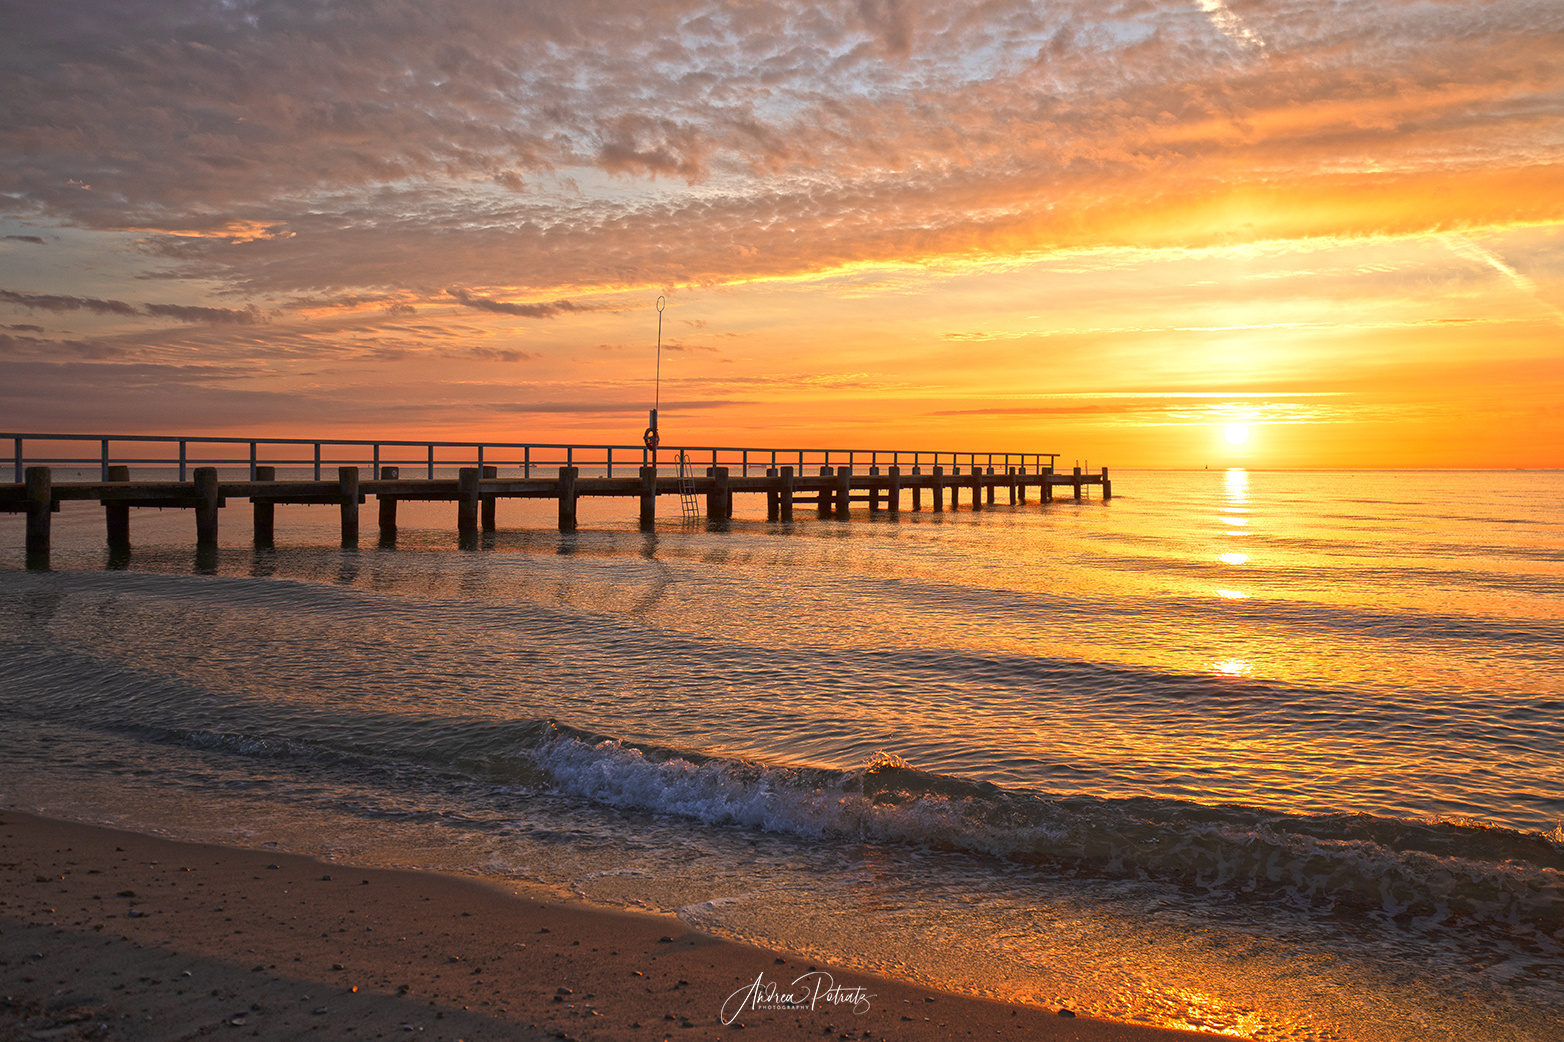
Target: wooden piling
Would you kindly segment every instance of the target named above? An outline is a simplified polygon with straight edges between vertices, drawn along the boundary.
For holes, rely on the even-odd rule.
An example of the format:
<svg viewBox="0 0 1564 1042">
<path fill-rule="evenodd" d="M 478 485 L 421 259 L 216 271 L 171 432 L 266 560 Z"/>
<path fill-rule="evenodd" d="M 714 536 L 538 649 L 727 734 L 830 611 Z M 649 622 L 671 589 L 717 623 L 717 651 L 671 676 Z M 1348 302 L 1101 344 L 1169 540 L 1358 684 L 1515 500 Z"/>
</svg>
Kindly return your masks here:
<svg viewBox="0 0 1564 1042">
<path fill-rule="evenodd" d="M 713 487 L 707 497 L 707 519 L 713 521 L 726 520 L 731 517 L 731 494 L 729 488 L 729 468 L 721 466 L 707 467 L 707 475 L 713 479 Z"/>
<path fill-rule="evenodd" d="M 869 496 L 869 509 L 871 514 L 877 513 L 880 508 L 880 491 L 877 485 L 870 487 Z M 869 475 L 873 478 L 878 478 L 880 474 L 880 468 L 872 465 L 869 469 Z"/>
<path fill-rule="evenodd" d="M 275 527 L 275 503 L 268 499 L 252 498 L 252 537 L 255 545 L 265 547 L 273 546 Z M 275 466 L 257 465 L 254 469 L 254 481 L 275 481 L 276 470 Z"/>
<path fill-rule="evenodd" d="M 830 487 L 822 487 L 819 494 L 818 503 L 818 517 L 827 518 L 831 516 L 832 501 L 832 493 Z M 821 466 L 820 471 L 820 477 L 829 477 L 833 475 L 833 469 L 829 466 Z"/>
<path fill-rule="evenodd" d="M 474 536 L 478 530 L 480 498 L 479 491 L 482 471 L 478 468 L 459 468 L 458 477 L 458 536 Z M 561 511 L 561 524 L 563 524 L 563 505 Z"/>
<path fill-rule="evenodd" d="M 341 542 L 344 547 L 353 547 L 357 545 L 359 537 L 359 509 L 360 501 L 359 484 L 359 469 L 355 466 L 339 466 L 338 471 L 338 484 L 341 497 L 340 509 L 341 517 Z"/>
<path fill-rule="evenodd" d="M 657 468 L 653 466 L 643 466 L 638 470 L 641 482 L 639 525 L 641 531 L 651 531 L 655 530 Z"/>
<path fill-rule="evenodd" d="M 53 509 L 52 470 L 47 467 L 27 467 L 24 473 L 26 492 L 26 524 L 25 551 L 28 558 L 45 557 L 50 553 L 52 513 Z"/>
<path fill-rule="evenodd" d="M 766 493 L 767 507 L 767 522 L 776 522 L 779 517 L 779 491 L 774 487 L 768 489 Z M 777 477 L 778 471 L 773 467 L 766 470 L 766 477 L 771 478 Z"/>
<path fill-rule="evenodd" d="M 996 505 L 996 499 L 997 485 L 994 480 L 995 476 L 995 469 L 990 465 L 987 469 L 988 482 L 987 483 L 987 505 L 991 507 Z"/>
<path fill-rule="evenodd" d="M 921 499 L 922 487 L 921 482 L 915 480 L 912 489 L 912 508 L 913 512 L 921 512 Z M 911 474 L 916 479 L 921 476 L 921 466 L 915 465 L 912 469 Z"/>
<path fill-rule="evenodd" d="M 779 521 L 790 524 L 793 520 L 794 492 L 794 468 L 790 466 L 784 466 L 780 468 L 779 509 Z"/>
<path fill-rule="evenodd" d="M 852 468 L 848 466 L 837 467 L 836 477 L 835 508 L 835 518 L 845 521 L 849 516 L 850 494 L 850 484 L 852 472 Z"/>
<path fill-rule="evenodd" d="M 104 504 L 105 514 L 107 543 L 111 548 L 124 549 L 129 547 L 129 504 L 125 502 L 111 502 Z M 108 482 L 119 483 L 129 483 L 129 466 L 117 465 L 106 468 L 104 477 Z"/>
<path fill-rule="evenodd" d="M 379 535 L 382 542 L 390 542 L 395 540 L 397 528 L 397 497 L 380 493 L 377 498 Z M 381 466 L 378 477 L 382 480 L 399 480 L 399 466 Z"/>
<path fill-rule="evenodd" d="M 931 488 L 933 496 L 932 511 L 938 513 L 944 511 L 943 474 L 943 466 L 937 465 L 932 468 L 931 477 Z"/>
<path fill-rule="evenodd" d="M 1101 474 L 1102 498 L 1104 502 L 1112 498 L 1111 483 L 1109 477 L 1108 468 L 1102 467 Z"/>
<path fill-rule="evenodd" d="M 984 491 L 983 470 L 980 466 L 974 465 L 971 471 L 972 510 L 977 513 L 984 509 L 983 495 Z"/>
<path fill-rule="evenodd" d="M 560 532 L 575 532 L 577 527 L 577 501 L 576 484 L 580 469 L 573 466 L 561 466 L 559 470 L 559 494 L 558 526 Z"/>
<path fill-rule="evenodd" d="M 889 485 L 887 495 L 887 504 L 889 512 L 894 515 L 899 514 L 899 507 L 901 496 L 901 474 L 899 465 L 893 465 L 888 469 Z"/>
<path fill-rule="evenodd" d="M 218 476 L 216 467 L 201 467 L 195 469 L 193 474 L 196 497 L 195 511 L 196 515 L 198 547 L 203 544 L 214 547 L 218 541 L 218 516 L 221 503 L 218 490 Z"/>
<path fill-rule="evenodd" d="M 1050 503 L 1054 500 L 1053 491 L 1053 486 L 1054 468 L 1051 466 L 1043 468 L 1044 481 L 1041 487 L 1040 502 L 1044 504 Z"/>
<path fill-rule="evenodd" d="M 1017 503 L 1017 472 L 1015 467 L 1007 468 L 1009 504 L 1013 506 Z"/>
<path fill-rule="evenodd" d="M 489 494 L 480 496 L 481 525 L 484 532 L 493 532 L 497 531 L 496 514 L 496 496 Z M 498 467 L 485 465 L 481 469 L 481 477 L 485 479 L 496 479 L 498 475 Z"/>
</svg>

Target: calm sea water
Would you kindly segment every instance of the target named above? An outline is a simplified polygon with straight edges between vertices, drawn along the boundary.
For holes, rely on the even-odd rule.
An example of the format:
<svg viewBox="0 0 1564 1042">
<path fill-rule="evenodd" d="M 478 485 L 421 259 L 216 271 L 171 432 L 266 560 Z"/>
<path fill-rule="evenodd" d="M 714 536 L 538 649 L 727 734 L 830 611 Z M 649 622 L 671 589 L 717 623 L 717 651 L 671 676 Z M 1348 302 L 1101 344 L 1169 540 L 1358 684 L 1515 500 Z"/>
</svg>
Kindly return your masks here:
<svg viewBox="0 0 1564 1042">
<path fill-rule="evenodd" d="M 52 572 L 22 571 L 21 517 L 0 518 L 0 802 L 65 817 L 358 862 L 538 880 L 600 902 L 662 910 L 720 934 L 969 991 L 1106 1016 L 1270 1039 L 1556 1039 L 1564 1016 L 1564 481 L 1560 473 L 1298 473 L 1120 472 L 1114 500 L 768 525 L 743 497 L 730 527 L 634 532 L 634 503 L 583 501 L 582 533 L 554 533 L 547 504 L 500 504 L 502 531 L 474 549 L 457 546 L 453 505 L 404 505 L 397 546 L 341 550 L 331 508 L 278 508 L 276 550 L 252 550 L 243 502 L 225 511 L 220 552 L 197 558 L 189 511 L 133 512 L 129 560 L 109 560 L 98 508 L 70 503 L 57 518 Z"/>
</svg>

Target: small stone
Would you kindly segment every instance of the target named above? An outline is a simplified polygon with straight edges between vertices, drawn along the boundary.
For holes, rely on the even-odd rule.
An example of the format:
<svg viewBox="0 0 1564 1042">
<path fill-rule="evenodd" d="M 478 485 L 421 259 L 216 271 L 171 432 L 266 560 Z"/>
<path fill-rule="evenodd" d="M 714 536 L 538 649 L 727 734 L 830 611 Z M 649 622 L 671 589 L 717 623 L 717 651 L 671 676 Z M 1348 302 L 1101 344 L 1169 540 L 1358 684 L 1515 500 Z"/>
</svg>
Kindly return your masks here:
<svg viewBox="0 0 1564 1042">
<path fill-rule="evenodd" d="M 1068 1018 L 1076 1018 L 1076 1013 L 1068 1009 L 1062 1008 L 1058 1012 L 1058 1016 Z"/>
<path fill-rule="evenodd" d="M 118 892 L 116 896 L 123 898 L 132 898 L 136 897 L 135 891 L 129 889 Z M 44 881 L 41 878 L 40 881 Z"/>
<path fill-rule="evenodd" d="M 672 936 L 663 936 L 659 938 L 659 943 L 671 943 L 675 940 Z"/>
<path fill-rule="evenodd" d="M 280 870 L 280 865 L 273 863 L 274 864 L 269 864 L 265 867 L 269 870 Z"/>
<path fill-rule="evenodd" d="M 326 874 L 321 877 L 321 881 L 331 881 L 332 879 L 331 874 Z"/>
</svg>

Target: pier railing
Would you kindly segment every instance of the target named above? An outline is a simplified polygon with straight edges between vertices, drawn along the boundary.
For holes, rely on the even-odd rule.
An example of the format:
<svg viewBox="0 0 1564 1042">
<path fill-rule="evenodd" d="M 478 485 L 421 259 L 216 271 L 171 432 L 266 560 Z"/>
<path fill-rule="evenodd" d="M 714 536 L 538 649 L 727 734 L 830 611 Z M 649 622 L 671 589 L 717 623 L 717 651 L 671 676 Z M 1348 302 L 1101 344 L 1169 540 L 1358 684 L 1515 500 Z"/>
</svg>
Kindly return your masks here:
<svg viewBox="0 0 1564 1042">
<path fill-rule="evenodd" d="M 783 466 L 795 466 L 802 475 L 806 468 L 827 466 L 980 467 L 1035 474 L 1053 469 L 1059 454 L 936 450 L 895 450 L 852 448 L 787 448 L 693 445 L 661 445 L 655 455 L 639 444 L 264 438 L 130 435 L 24 433 L 3 432 L 0 441 L 12 442 L 13 481 L 20 483 L 29 465 L 95 471 L 98 480 L 108 481 L 111 466 L 137 466 L 166 470 L 183 483 L 193 467 L 211 467 L 255 481 L 258 467 L 275 467 L 279 474 L 320 480 L 340 466 L 365 466 L 377 475 L 382 467 L 399 467 L 407 477 L 421 470 L 429 480 L 454 476 L 460 468 L 489 466 L 518 471 L 523 478 L 545 475 L 562 466 L 580 468 L 583 475 L 632 476 L 641 465 L 675 466 L 682 451 L 695 467 L 728 467 L 737 476 L 746 477 Z"/>
</svg>

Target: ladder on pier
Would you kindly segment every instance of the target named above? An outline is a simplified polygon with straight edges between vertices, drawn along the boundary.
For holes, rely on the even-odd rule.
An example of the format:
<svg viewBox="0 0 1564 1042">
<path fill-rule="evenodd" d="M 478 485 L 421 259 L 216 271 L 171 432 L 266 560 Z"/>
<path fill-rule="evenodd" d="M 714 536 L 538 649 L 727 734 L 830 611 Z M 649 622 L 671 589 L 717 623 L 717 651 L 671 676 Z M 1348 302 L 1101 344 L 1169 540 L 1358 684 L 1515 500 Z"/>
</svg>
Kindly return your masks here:
<svg viewBox="0 0 1564 1042">
<path fill-rule="evenodd" d="M 678 474 L 680 500 L 683 521 L 687 523 L 699 521 L 699 505 L 693 482 L 693 470 L 686 453 L 681 451 L 678 458 L 679 467 Z"/>
</svg>

